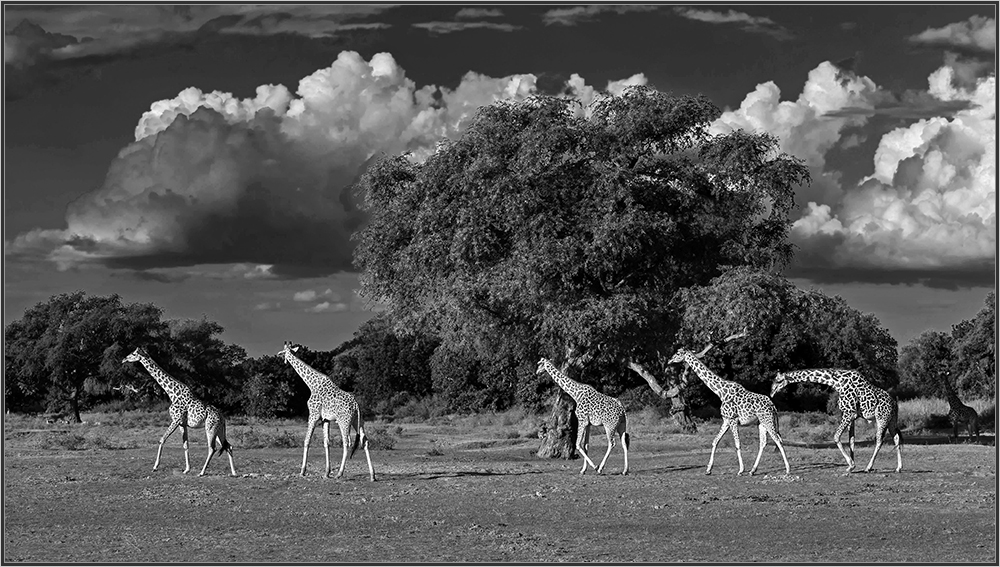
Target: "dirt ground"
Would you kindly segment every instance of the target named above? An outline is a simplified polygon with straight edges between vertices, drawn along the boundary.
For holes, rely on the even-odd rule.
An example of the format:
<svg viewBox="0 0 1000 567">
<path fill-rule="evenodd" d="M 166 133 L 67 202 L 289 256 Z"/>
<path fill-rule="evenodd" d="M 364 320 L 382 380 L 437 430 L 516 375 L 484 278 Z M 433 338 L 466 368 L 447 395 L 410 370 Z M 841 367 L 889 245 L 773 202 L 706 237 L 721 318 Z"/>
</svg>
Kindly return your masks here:
<svg viewBox="0 0 1000 567">
<path fill-rule="evenodd" d="M 925 562 L 997 562 L 996 446 L 969 444 L 905 445 L 903 473 L 895 474 L 893 446 L 883 447 L 874 472 L 843 475 L 844 462 L 836 448 L 786 447 L 792 474 L 785 477 L 780 455 L 767 448 L 756 476 L 736 476 L 736 457 L 729 439 L 720 447 L 712 476 L 704 474 L 714 427 L 694 435 L 633 435 L 629 476 L 621 476 L 622 454 L 616 447 L 604 475 L 578 475 L 581 461 L 540 460 L 534 456 L 537 439 L 485 439 L 473 432 L 452 435 L 431 426 L 405 425 L 393 450 L 371 451 L 379 482 L 370 484 L 362 451 L 349 461 L 343 480 L 324 479 L 321 435 L 313 440 L 307 477 L 298 476 L 301 448 L 236 449 L 237 478 L 229 477 L 225 458 L 214 458 L 205 477 L 197 477 L 206 449 L 200 435 L 192 435 L 192 473 L 182 475 L 183 455 L 178 437 L 167 442 L 159 471 L 151 472 L 157 436 L 151 434 L 148 447 L 127 450 L 34 448 L 19 442 L 18 433 L 5 430 L 3 562 L 497 562 Z M 744 458 L 748 469 L 757 451 L 756 430 L 742 434 Z M 858 445 L 859 461 L 865 465 L 873 448 L 869 443 Z M 590 452 L 603 457 L 604 439 L 595 435 Z M 339 464 L 339 446 L 331 453 Z"/>
</svg>

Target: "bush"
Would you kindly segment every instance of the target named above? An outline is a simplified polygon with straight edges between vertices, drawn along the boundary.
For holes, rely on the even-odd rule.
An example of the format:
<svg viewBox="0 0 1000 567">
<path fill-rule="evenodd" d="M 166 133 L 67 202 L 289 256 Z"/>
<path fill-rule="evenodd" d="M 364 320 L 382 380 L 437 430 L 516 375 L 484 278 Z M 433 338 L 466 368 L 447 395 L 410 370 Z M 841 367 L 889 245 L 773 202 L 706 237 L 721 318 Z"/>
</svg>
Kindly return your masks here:
<svg viewBox="0 0 1000 567">
<path fill-rule="evenodd" d="M 370 449 L 375 450 L 392 450 L 398 440 L 398 436 L 402 434 L 403 428 L 399 426 L 394 426 L 389 428 L 381 427 L 373 427 L 366 431 L 366 436 Z"/>
</svg>

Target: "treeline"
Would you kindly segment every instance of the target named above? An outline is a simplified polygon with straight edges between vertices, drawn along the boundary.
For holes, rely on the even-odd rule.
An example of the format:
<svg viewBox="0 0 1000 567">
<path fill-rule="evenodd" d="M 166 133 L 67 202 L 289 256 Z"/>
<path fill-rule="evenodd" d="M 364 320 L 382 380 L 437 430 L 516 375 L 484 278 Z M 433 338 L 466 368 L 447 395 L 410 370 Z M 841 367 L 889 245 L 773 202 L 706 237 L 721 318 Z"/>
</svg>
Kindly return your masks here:
<svg viewBox="0 0 1000 567">
<path fill-rule="evenodd" d="M 242 347 L 221 341 L 222 326 L 210 320 L 164 320 L 162 310 L 151 304 L 123 304 L 119 296 L 89 296 L 79 292 L 55 296 L 31 308 L 5 328 L 5 404 L 7 411 L 66 412 L 75 416 L 94 408 L 153 408 L 165 406 L 167 398 L 141 366 L 120 363 L 135 346 L 143 345 L 161 366 L 227 412 L 265 418 L 305 416 L 309 390 L 290 366 L 275 355 L 248 357 Z M 778 276 L 737 269 L 714 280 L 711 285 L 689 290 L 678 341 L 697 348 L 733 329 L 730 319 L 750 322 L 748 335 L 709 352 L 705 360 L 716 372 L 766 394 L 775 372 L 785 369 L 828 366 L 862 368 L 870 378 L 903 398 L 943 395 L 941 378 L 950 376 L 962 396 L 994 396 L 994 346 L 995 296 L 991 291 L 982 310 L 972 319 L 954 326 L 952 335 L 928 330 L 903 347 L 897 368 L 896 343 L 873 316 L 855 311 L 841 298 L 799 289 Z M 355 394 L 371 417 L 407 411 L 433 397 L 434 408 L 450 412 L 501 411 L 518 405 L 534 412 L 546 407 L 555 389 L 551 380 L 534 373 L 538 355 L 511 343 L 506 349 L 456 348 L 423 334 L 397 335 L 385 317 L 377 316 L 360 327 L 352 338 L 331 351 L 300 350 L 304 361 L 329 375 L 338 386 Z M 581 379 L 610 394 L 623 397 L 633 407 L 663 403 L 624 363 L 599 358 L 584 368 Z M 783 408 L 813 410 L 826 408 L 830 390 L 802 384 L 795 396 L 783 400 Z M 698 380 L 687 384 L 686 401 L 694 407 L 719 403 Z M 654 370 L 664 384 L 677 384 L 680 370 L 657 365 Z"/>
</svg>

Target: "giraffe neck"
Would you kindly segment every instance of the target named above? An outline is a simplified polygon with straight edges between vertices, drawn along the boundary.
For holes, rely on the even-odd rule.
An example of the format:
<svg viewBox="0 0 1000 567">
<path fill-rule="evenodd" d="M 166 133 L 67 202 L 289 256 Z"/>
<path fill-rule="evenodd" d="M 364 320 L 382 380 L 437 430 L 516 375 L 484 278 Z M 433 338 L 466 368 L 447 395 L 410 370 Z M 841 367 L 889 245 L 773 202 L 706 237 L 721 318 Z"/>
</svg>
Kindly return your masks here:
<svg viewBox="0 0 1000 567">
<path fill-rule="evenodd" d="M 733 394 L 733 383 L 722 379 L 713 373 L 713 372 L 691 353 L 686 353 L 684 359 L 695 372 L 702 381 L 717 395 L 724 401 Z"/>
<path fill-rule="evenodd" d="M 581 395 L 585 392 L 585 388 L 582 384 L 571 379 L 563 373 L 549 361 L 545 361 L 545 368 L 557 384 L 569 395 L 575 400 L 579 400 Z"/>
<path fill-rule="evenodd" d="M 171 401 L 175 401 L 179 394 L 188 389 L 185 385 L 176 380 L 160 367 L 148 356 L 143 356 L 140 360 L 149 373 L 167 394 Z"/>
<path fill-rule="evenodd" d="M 944 385 L 946 396 L 947 401 L 951 408 L 960 407 L 964 405 L 960 398 L 958 396 L 951 384 L 945 380 Z"/>
<path fill-rule="evenodd" d="M 332 380 L 326 375 L 314 369 L 290 352 L 286 352 L 286 357 L 296 371 L 313 393 L 319 392 L 320 390 L 334 386 Z"/>
<path fill-rule="evenodd" d="M 804 370 L 802 371 L 794 371 L 783 374 L 788 383 L 798 382 L 810 382 L 824 384 L 832 387 L 840 392 L 842 385 L 838 379 L 829 373 L 821 370 Z"/>
</svg>

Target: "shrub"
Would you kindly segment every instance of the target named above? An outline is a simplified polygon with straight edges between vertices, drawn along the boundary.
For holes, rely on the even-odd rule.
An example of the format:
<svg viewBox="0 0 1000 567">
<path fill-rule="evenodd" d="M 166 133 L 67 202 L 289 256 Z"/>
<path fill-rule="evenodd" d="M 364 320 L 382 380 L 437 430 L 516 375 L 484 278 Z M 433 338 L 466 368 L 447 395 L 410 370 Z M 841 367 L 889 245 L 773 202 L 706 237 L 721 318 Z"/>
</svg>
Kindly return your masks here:
<svg viewBox="0 0 1000 567">
<path fill-rule="evenodd" d="M 403 429 L 399 425 L 387 428 L 381 427 L 373 427 L 366 431 L 366 437 L 368 440 L 369 448 L 373 450 L 392 450 L 398 440 L 398 436 L 402 434 Z"/>
</svg>

